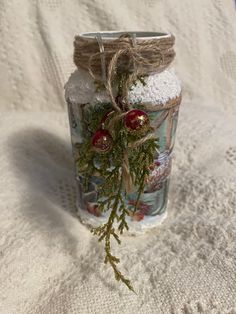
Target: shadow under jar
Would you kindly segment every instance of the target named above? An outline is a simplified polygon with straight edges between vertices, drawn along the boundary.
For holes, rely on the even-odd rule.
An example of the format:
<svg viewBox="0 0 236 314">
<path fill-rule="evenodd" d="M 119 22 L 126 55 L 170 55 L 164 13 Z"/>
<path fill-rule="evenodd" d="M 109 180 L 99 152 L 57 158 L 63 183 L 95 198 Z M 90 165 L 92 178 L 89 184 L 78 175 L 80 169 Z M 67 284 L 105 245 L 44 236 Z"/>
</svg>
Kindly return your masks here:
<svg viewBox="0 0 236 314">
<path fill-rule="evenodd" d="M 127 220 L 131 234 L 137 234 L 160 224 L 167 215 L 166 209 L 167 205 L 169 181 L 171 170 L 171 161 L 177 124 L 179 107 L 181 100 L 181 86 L 172 66 L 167 63 L 157 71 L 140 76 L 129 89 L 125 99 L 129 105 L 129 110 L 135 109 L 142 110 L 147 114 L 153 131 L 158 139 L 159 148 L 154 157 L 154 161 L 150 168 L 149 176 L 134 213 L 133 209 L 137 198 L 137 191 L 125 194 L 125 203 L 128 213 Z M 104 178 L 95 174 L 90 178 L 85 191 L 84 184 L 84 179 L 77 166 L 77 162 L 80 157 L 80 145 L 87 141 L 91 141 L 96 131 L 94 127 L 95 122 L 91 120 L 91 112 L 95 113 L 98 125 L 112 110 L 111 97 L 105 88 L 99 88 L 94 78 L 84 66 L 78 66 L 76 71 L 70 77 L 65 86 L 65 95 L 68 107 L 72 143 L 75 165 L 77 192 L 77 202 L 78 214 L 83 223 L 90 226 L 96 227 L 107 221 L 110 211 L 100 212 L 98 202 L 98 188 Z M 90 33 L 80 34 L 75 40 L 75 45 L 78 40 L 84 40 L 92 43 L 98 47 L 100 61 L 101 75 L 106 77 L 106 54 L 101 52 L 106 49 L 106 43 L 118 38 L 127 32 L 104 32 L 100 33 Z M 172 38 L 171 34 L 148 32 L 128 32 L 132 40 L 133 48 L 146 40 L 160 40 L 161 45 L 165 48 L 165 44 Z"/>
</svg>

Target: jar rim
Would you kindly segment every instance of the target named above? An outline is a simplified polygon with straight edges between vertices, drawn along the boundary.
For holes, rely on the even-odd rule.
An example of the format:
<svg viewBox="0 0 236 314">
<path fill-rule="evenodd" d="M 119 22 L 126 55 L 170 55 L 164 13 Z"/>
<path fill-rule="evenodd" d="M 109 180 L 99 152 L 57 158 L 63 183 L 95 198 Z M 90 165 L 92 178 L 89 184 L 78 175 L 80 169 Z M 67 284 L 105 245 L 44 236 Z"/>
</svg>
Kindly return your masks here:
<svg viewBox="0 0 236 314">
<path fill-rule="evenodd" d="M 144 31 L 143 31 L 99 31 L 95 32 L 90 32 L 80 33 L 79 36 L 80 36 L 87 39 L 94 39 L 98 33 L 99 34 L 102 36 L 103 40 L 113 40 L 119 37 L 124 34 L 136 35 L 137 40 L 155 39 L 158 38 L 167 38 L 171 36 L 171 33 L 165 32 Z"/>
</svg>

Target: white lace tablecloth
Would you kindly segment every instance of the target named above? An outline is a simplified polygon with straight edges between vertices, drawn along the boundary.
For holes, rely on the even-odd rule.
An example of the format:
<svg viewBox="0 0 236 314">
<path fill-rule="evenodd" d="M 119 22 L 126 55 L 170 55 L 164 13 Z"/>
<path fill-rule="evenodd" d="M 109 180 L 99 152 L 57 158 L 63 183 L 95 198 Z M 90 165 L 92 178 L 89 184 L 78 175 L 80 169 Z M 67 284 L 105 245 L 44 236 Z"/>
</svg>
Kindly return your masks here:
<svg viewBox="0 0 236 314">
<path fill-rule="evenodd" d="M 120 0 L 84 1 L 47 0 L 29 1 L 0 0 L 0 71 L 1 114 L 0 119 L 0 314 L 99 314 L 133 313 L 156 314 L 236 313 L 236 122 L 236 26 L 236 13 L 233 0 L 167 1 L 124 1 Z M 116 252 L 121 259 L 121 268 L 132 280 L 138 295 L 131 293 L 123 286 L 114 281 L 112 271 L 103 264 L 103 247 L 78 220 L 75 213 L 75 192 L 69 132 L 62 87 L 74 67 L 72 63 L 73 37 L 77 32 L 96 29 L 123 29 L 168 30 L 176 34 L 177 40 L 176 48 L 177 54 L 176 66 L 184 87 L 184 98 L 178 127 L 167 220 L 159 229 L 138 237 L 125 237 Z"/>
</svg>

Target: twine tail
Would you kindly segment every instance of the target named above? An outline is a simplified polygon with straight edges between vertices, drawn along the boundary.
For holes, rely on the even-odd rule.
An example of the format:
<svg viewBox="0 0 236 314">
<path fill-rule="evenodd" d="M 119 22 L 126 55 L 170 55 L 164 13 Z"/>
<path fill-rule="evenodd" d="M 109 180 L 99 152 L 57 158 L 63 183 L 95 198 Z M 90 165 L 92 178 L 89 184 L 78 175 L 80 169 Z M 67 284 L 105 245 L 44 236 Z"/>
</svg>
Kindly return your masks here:
<svg viewBox="0 0 236 314">
<path fill-rule="evenodd" d="M 129 194 L 130 193 L 134 190 L 134 186 L 133 181 L 130 174 L 129 167 L 129 165 L 128 154 L 126 150 L 124 153 L 124 158 L 122 168 L 123 183 L 125 191 Z"/>
</svg>

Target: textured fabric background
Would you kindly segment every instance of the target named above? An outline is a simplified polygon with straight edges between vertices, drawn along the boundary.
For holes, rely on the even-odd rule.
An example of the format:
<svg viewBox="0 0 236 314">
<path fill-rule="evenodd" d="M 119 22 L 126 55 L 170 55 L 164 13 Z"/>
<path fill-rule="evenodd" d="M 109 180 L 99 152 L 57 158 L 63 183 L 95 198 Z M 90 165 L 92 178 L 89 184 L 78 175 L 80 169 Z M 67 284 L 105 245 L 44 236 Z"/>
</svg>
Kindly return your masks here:
<svg viewBox="0 0 236 314">
<path fill-rule="evenodd" d="M 0 93 L 1 97 L 0 142 L 0 314 L 90 314 L 94 313 L 195 314 L 236 313 L 236 154 L 236 12 L 233 0 L 202 0 L 196 1 L 180 0 L 70 0 L 0 0 Z M 63 85 L 74 67 L 72 62 L 73 38 L 77 32 L 105 29 L 172 31 L 176 36 L 176 67 L 184 87 L 184 97 L 179 122 L 171 187 L 168 220 L 158 229 L 138 238 L 125 237 L 117 253 L 121 258 L 121 267 L 132 280 L 139 295 L 135 295 L 114 281 L 112 272 L 103 263 L 103 249 L 75 216 L 75 194 L 69 132 L 63 92 Z"/>
</svg>

